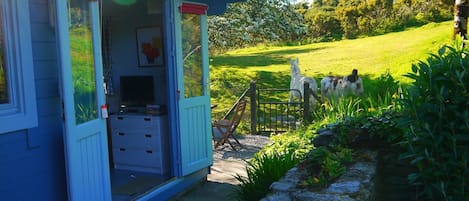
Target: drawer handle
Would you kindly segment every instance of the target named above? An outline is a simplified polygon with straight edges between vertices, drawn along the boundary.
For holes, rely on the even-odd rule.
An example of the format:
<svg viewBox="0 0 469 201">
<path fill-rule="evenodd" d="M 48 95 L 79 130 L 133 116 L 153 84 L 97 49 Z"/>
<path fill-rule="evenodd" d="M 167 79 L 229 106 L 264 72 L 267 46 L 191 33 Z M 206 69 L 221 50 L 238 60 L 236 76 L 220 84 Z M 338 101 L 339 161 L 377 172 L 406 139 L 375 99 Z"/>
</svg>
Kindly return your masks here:
<svg viewBox="0 0 469 201">
<path fill-rule="evenodd" d="M 122 151 L 126 151 L 126 149 L 125 148 L 121 148 L 118 150 Z"/>
<path fill-rule="evenodd" d="M 150 134 L 145 134 L 146 139 L 147 138 L 151 138 L 153 136 Z"/>
<path fill-rule="evenodd" d="M 151 121 L 151 118 L 144 118 L 144 121 Z"/>
<path fill-rule="evenodd" d="M 117 117 L 118 120 L 123 120 L 125 118 L 121 117 Z"/>
<path fill-rule="evenodd" d="M 120 136 L 124 136 L 125 134 L 126 133 L 119 132 L 118 135 Z"/>
<path fill-rule="evenodd" d="M 146 153 L 152 154 L 153 152 L 154 151 L 148 150 L 146 150 Z"/>
</svg>

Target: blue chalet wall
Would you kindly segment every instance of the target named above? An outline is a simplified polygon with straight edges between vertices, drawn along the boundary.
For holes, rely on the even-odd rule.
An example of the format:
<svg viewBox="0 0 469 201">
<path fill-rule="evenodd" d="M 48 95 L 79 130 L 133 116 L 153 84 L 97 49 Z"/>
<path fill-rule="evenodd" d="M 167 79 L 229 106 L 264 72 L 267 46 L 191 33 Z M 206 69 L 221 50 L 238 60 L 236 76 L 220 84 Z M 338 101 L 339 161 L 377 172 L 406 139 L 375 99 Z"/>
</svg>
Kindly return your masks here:
<svg viewBox="0 0 469 201">
<path fill-rule="evenodd" d="M 67 188 L 63 137 L 59 83 L 57 47 L 55 28 L 49 19 L 49 7 L 48 0 L 29 0 L 32 45 L 34 70 L 38 119 L 38 127 L 7 133 L 0 133 L 0 200 L 67 200 Z M 221 14 L 226 8 L 226 4 L 236 0 L 198 0 L 194 1 L 209 5 L 208 14 Z M 129 73 L 129 68 L 136 68 L 135 56 L 131 55 L 126 59 L 115 63 L 117 76 Z M 137 26 L 161 25 L 162 20 L 155 16 L 133 15 L 133 17 L 141 19 L 142 24 Z M 128 54 L 135 54 L 135 48 L 134 37 L 130 37 L 130 40 L 120 45 L 129 46 L 132 52 L 113 52 L 115 58 L 124 58 Z M 113 23 L 126 23 L 125 17 L 115 14 Z M 154 76 L 158 77 L 164 74 L 164 68 L 160 68 Z M 140 74 L 151 74 L 148 69 L 139 69 Z M 125 38 L 134 33 L 127 32 Z M 141 4 L 137 4 L 136 10 L 140 9 Z M 135 27 L 125 27 L 132 31 Z M 119 40 L 121 36 L 117 35 L 115 39 Z M 166 90 L 166 86 L 162 86 L 162 90 Z M 160 102 L 165 100 L 156 100 Z"/>
<path fill-rule="evenodd" d="M 66 188 L 63 147 L 62 130 L 58 89 L 59 80 L 58 75 L 56 47 L 54 28 L 50 26 L 47 0 L 29 0 L 31 28 L 34 66 L 31 66 L 34 70 L 36 88 L 38 117 L 38 127 L 4 134 L 0 134 L 0 200 L 66 200 Z"/>
</svg>

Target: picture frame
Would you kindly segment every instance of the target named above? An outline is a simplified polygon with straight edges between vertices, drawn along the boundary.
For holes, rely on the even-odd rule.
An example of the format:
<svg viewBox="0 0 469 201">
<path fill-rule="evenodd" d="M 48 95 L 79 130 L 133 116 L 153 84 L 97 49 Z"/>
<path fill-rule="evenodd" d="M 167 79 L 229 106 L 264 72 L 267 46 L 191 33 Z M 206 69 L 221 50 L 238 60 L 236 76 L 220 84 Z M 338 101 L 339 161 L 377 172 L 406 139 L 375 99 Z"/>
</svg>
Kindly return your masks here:
<svg viewBox="0 0 469 201">
<path fill-rule="evenodd" d="M 161 28 L 162 27 L 155 26 L 151 27 L 145 27 L 137 28 L 136 31 L 137 53 L 138 67 L 146 67 L 163 66 L 163 44 Z"/>
</svg>

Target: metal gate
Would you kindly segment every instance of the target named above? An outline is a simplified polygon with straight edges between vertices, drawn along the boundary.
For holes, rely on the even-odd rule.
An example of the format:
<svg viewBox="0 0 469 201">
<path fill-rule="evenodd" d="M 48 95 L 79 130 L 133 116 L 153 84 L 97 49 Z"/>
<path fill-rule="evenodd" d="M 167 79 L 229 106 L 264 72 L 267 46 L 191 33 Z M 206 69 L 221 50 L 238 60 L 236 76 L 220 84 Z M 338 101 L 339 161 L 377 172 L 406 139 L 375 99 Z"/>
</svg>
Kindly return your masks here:
<svg viewBox="0 0 469 201">
<path fill-rule="evenodd" d="M 285 132 L 291 129 L 296 129 L 300 125 L 304 115 L 303 99 L 296 100 L 292 102 L 276 100 L 274 97 L 283 96 L 287 95 L 291 92 L 302 94 L 299 90 L 295 89 L 257 89 L 257 105 L 257 111 L 256 109 L 257 117 L 257 133 L 276 133 Z"/>
<path fill-rule="evenodd" d="M 304 83 L 304 95 L 303 97 L 298 89 L 257 89 L 255 81 L 251 81 L 249 89 L 250 98 L 251 134 L 274 133 L 279 133 L 288 131 L 297 128 L 301 125 L 312 121 L 311 114 L 311 107 L 314 106 L 309 104 L 311 96 L 315 98 L 320 103 L 322 103 L 320 99 L 314 91 L 310 90 L 308 83 Z M 288 100 L 288 96 L 290 92 L 299 93 L 300 95 L 299 99 L 291 102 L 283 100 Z"/>
</svg>

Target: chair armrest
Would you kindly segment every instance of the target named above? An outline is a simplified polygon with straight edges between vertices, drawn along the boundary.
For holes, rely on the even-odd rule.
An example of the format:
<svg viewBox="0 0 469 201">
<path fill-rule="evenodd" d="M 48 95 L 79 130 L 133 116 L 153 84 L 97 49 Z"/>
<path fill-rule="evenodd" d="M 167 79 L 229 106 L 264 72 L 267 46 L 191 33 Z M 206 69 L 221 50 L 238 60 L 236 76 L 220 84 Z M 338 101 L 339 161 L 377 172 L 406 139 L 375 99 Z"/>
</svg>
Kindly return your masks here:
<svg viewBox="0 0 469 201">
<path fill-rule="evenodd" d="M 229 127 L 231 126 L 231 122 L 229 120 L 223 119 L 224 120 L 214 121 L 212 124 L 214 125 L 224 127 Z"/>
</svg>

